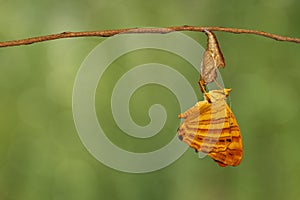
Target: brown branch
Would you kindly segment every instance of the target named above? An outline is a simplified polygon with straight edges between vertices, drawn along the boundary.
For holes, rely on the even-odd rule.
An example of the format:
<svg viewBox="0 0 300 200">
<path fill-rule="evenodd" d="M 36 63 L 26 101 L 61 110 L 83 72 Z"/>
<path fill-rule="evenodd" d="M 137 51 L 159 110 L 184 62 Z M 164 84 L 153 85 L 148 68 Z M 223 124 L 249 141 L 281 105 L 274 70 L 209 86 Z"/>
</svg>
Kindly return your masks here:
<svg viewBox="0 0 300 200">
<path fill-rule="evenodd" d="M 102 37 L 109 37 L 113 36 L 117 34 L 136 33 L 158 33 L 163 34 L 172 32 L 177 31 L 191 31 L 204 32 L 204 30 L 213 31 L 220 31 L 234 33 L 239 34 L 243 33 L 248 34 L 253 34 L 273 39 L 280 41 L 285 41 L 289 42 L 300 43 L 300 38 L 295 38 L 282 36 L 265 32 L 254 30 L 241 29 L 235 28 L 213 27 L 186 26 L 174 26 L 176 27 L 158 28 L 134 28 L 120 29 L 112 30 L 96 31 L 74 32 L 65 32 L 57 34 L 54 34 L 23 39 L 10 41 L 0 42 L 0 48 L 5 47 L 25 45 L 46 41 L 60 39 L 64 38 L 83 37 L 89 37 L 93 36 Z"/>
</svg>

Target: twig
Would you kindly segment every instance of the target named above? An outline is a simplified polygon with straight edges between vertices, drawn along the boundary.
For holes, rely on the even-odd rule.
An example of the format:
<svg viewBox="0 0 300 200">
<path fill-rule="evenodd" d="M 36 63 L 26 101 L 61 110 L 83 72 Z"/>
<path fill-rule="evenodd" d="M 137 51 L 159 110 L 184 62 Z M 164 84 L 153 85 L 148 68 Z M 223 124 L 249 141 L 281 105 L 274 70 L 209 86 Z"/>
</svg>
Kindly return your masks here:
<svg viewBox="0 0 300 200">
<path fill-rule="evenodd" d="M 60 39 L 64 38 L 83 37 L 89 37 L 93 36 L 102 37 L 109 37 L 113 36 L 117 34 L 140 33 L 158 33 L 163 34 L 172 32 L 177 31 L 191 31 L 204 32 L 204 30 L 215 31 L 220 31 L 234 33 L 239 34 L 243 33 L 248 34 L 253 34 L 262 36 L 280 41 L 285 41 L 289 42 L 300 43 L 300 38 L 295 38 L 282 36 L 261 31 L 234 28 L 214 27 L 187 26 L 174 26 L 176 27 L 158 28 L 134 28 L 120 29 L 112 30 L 96 31 L 74 32 L 63 32 L 58 34 L 54 34 L 23 39 L 17 40 L 8 41 L 0 42 L 0 48 L 5 47 L 25 45 L 46 41 Z"/>
</svg>

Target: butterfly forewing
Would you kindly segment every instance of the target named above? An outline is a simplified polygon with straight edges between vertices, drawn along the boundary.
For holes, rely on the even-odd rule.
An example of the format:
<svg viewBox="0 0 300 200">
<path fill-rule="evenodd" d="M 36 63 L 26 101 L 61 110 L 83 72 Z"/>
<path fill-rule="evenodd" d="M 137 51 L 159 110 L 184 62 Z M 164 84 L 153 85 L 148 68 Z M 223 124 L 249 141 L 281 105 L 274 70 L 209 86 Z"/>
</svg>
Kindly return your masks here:
<svg viewBox="0 0 300 200">
<path fill-rule="evenodd" d="M 216 161 L 219 165 L 223 167 L 228 165 L 232 166 L 236 166 L 240 164 L 243 154 L 243 149 L 241 136 L 239 127 L 233 113 L 232 112 L 228 105 L 226 105 L 226 109 L 228 113 L 227 119 L 229 120 L 229 127 L 224 128 L 221 135 L 220 136 L 219 141 L 221 145 L 222 146 L 225 142 L 226 150 L 224 151 L 213 151 L 208 154 L 208 155 Z"/>
</svg>

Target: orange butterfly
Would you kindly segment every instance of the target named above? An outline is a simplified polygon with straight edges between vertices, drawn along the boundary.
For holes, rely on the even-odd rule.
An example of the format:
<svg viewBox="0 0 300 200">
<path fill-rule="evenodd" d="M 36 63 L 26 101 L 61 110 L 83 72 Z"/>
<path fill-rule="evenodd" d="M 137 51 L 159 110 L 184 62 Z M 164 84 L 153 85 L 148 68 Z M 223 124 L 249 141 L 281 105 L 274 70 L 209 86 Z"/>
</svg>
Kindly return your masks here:
<svg viewBox="0 0 300 200">
<path fill-rule="evenodd" d="M 196 105 L 185 112 L 179 115 L 179 118 L 183 118 L 185 119 L 178 130 L 178 138 L 183 141 L 196 150 L 196 152 L 202 152 L 207 154 L 222 167 L 229 165 L 232 166 L 236 166 L 240 164 L 243 153 L 243 146 L 239 127 L 233 113 L 226 102 L 226 98 L 231 90 L 232 89 L 225 89 L 221 90 L 213 90 L 209 92 L 205 92 L 204 95 L 205 100 L 196 103 Z"/>
</svg>

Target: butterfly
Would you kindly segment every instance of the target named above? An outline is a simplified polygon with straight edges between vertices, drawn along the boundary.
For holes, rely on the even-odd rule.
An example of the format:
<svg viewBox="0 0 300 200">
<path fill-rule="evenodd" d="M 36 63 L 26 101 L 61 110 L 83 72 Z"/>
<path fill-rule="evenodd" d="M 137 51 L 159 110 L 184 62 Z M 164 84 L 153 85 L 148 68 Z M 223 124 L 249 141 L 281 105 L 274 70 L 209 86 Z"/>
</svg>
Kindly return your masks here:
<svg viewBox="0 0 300 200">
<path fill-rule="evenodd" d="M 204 93 L 204 100 L 197 103 L 194 106 L 177 117 L 185 119 L 178 129 L 178 135 L 179 139 L 186 143 L 197 152 L 203 152 L 212 158 L 220 167 L 231 166 L 236 166 L 240 164 L 243 154 L 243 149 L 242 140 L 239 127 L 235 117 L 229 106 L 227 105 L 226 100 L 231 89 L 225 89 L 221 90 L 213 90 Z"/>
</svg>

